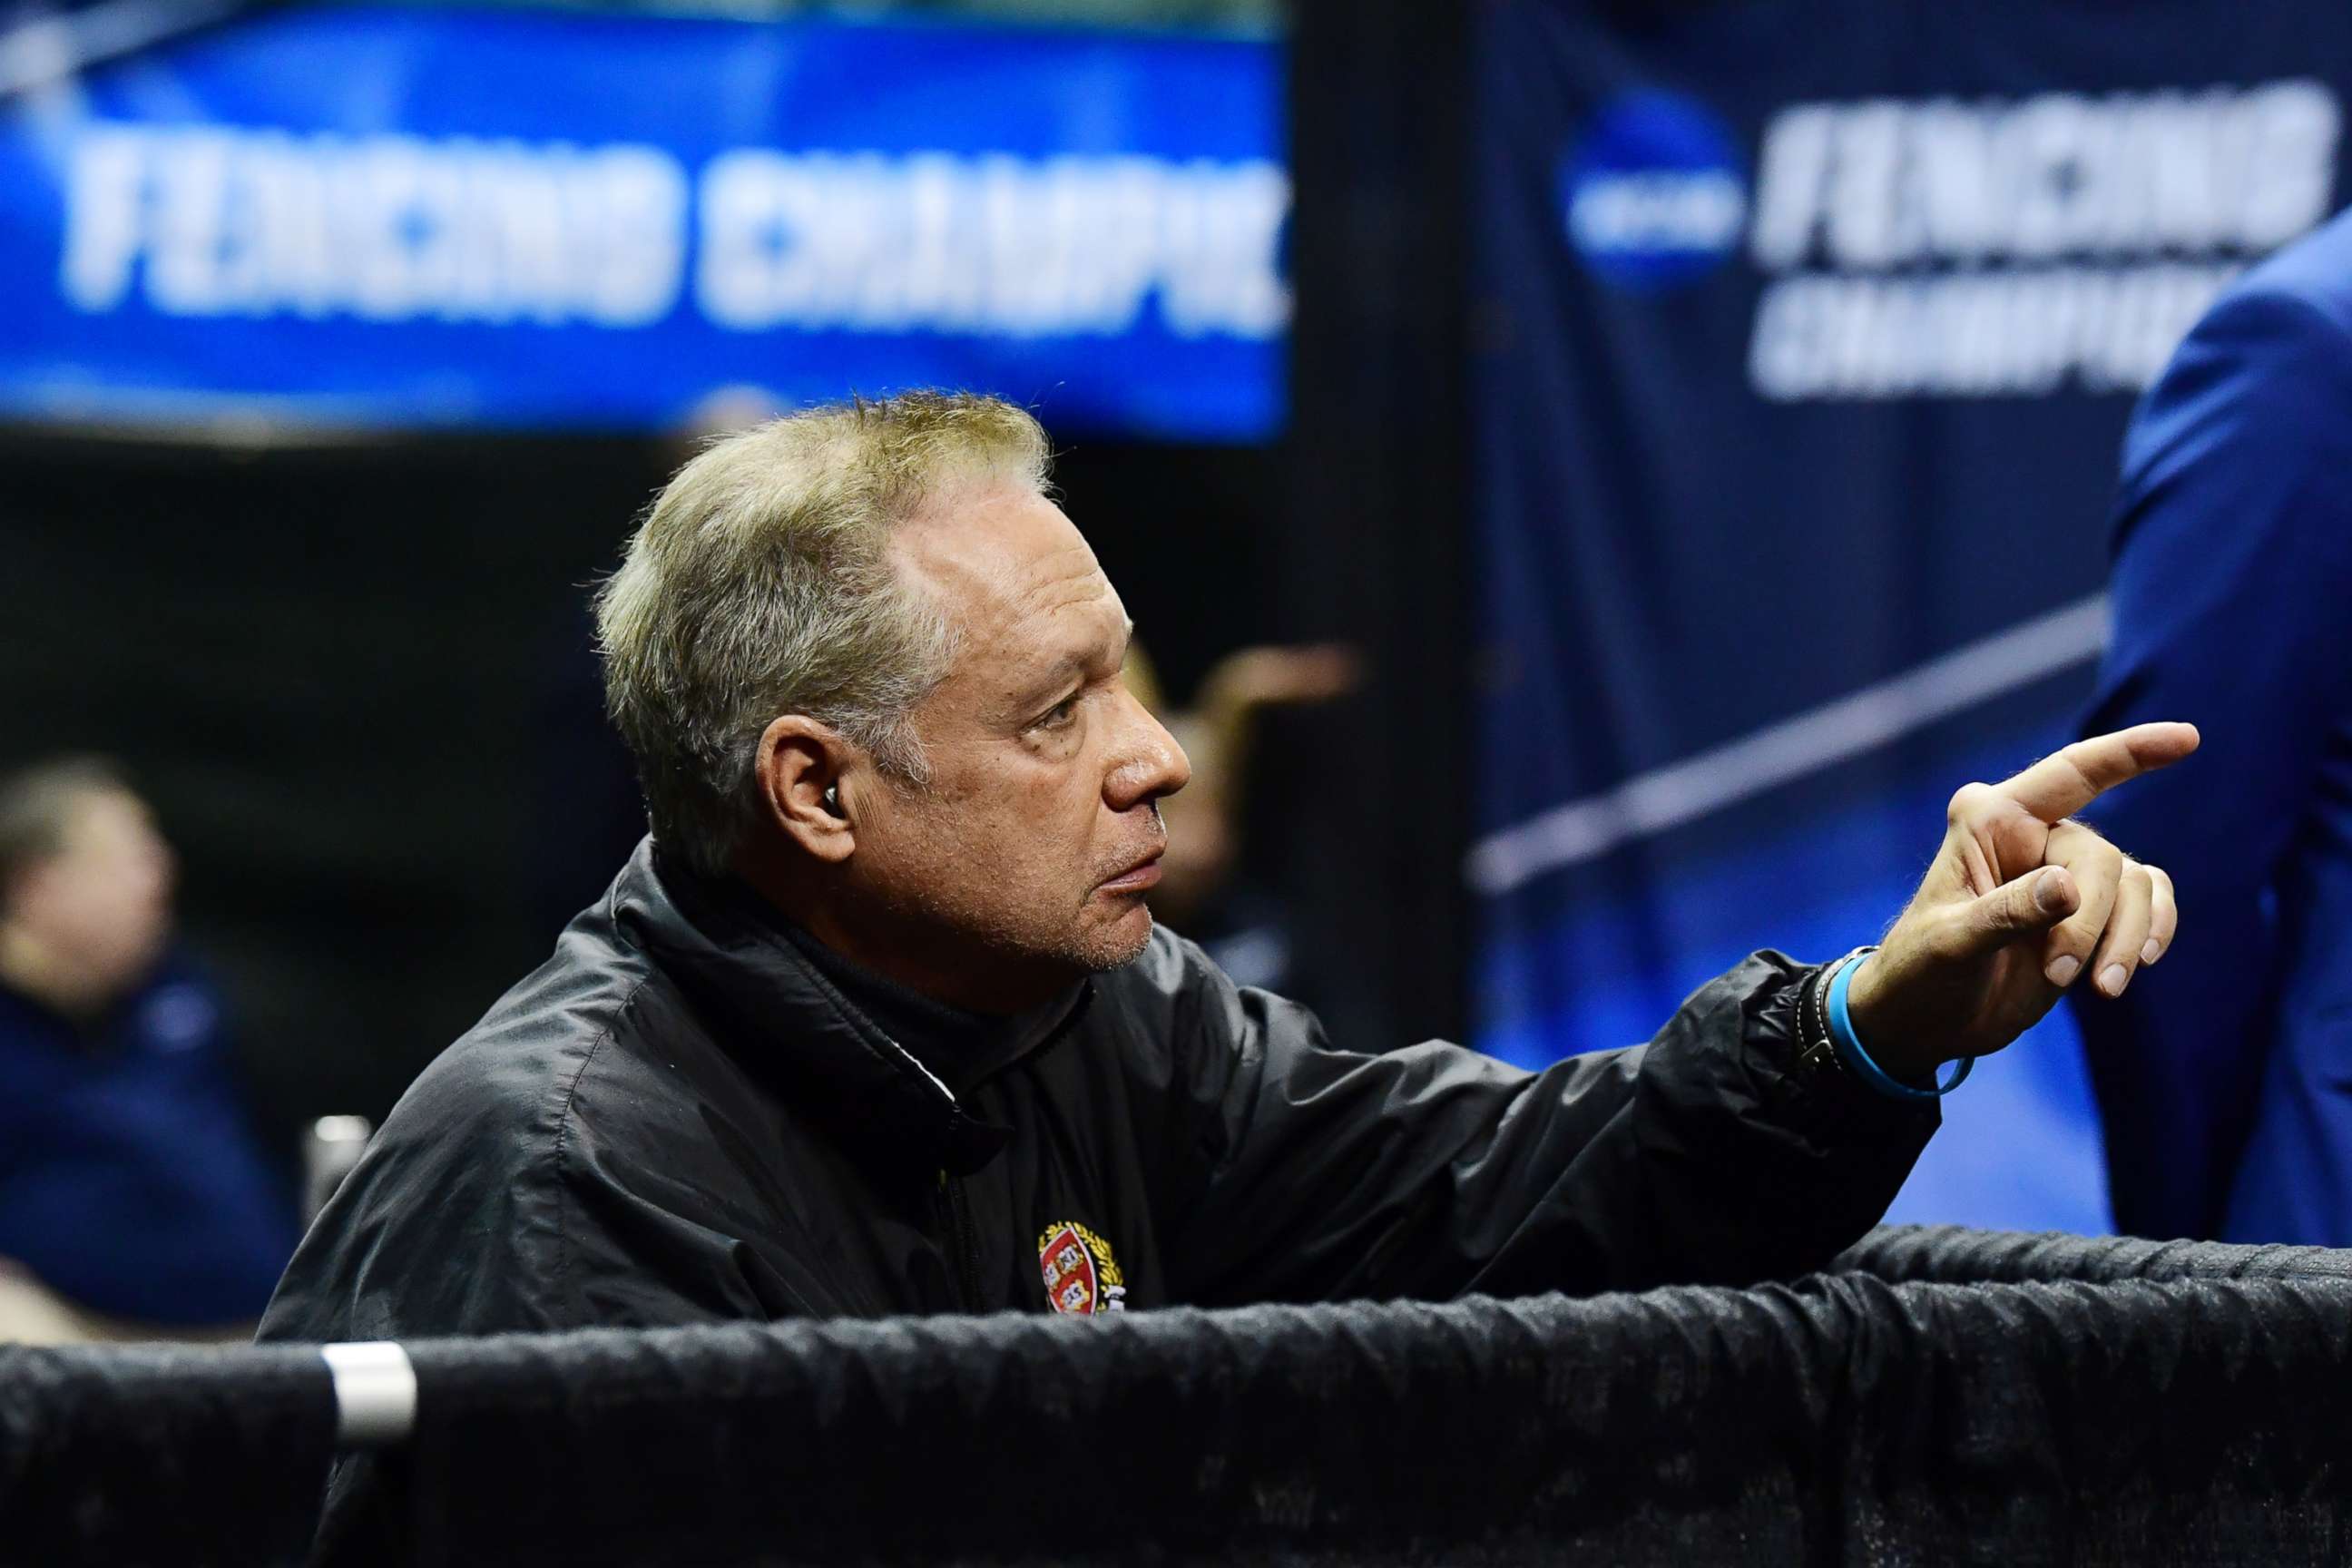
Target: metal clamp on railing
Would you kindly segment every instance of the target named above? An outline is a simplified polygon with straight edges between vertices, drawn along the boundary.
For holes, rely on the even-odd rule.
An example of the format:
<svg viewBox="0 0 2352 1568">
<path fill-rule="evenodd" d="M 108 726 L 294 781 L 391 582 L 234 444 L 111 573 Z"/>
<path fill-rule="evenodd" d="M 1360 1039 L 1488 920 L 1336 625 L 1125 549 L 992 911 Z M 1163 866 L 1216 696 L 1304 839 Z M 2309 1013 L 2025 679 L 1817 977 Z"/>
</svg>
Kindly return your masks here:
<svg viewBox="0 0 2352 1568">
<path fill-rule="evenodd" d="M 400 1344 L 391 1342 L 332 1342 L 320 1347 L 320 1352 L 330 1369 L 337 1405 L 337 1443 L 346 1447 L 377 1447 L 406 1441 L 415 1427 L 418 1383 L 411 1358 Z"/>
</svg>

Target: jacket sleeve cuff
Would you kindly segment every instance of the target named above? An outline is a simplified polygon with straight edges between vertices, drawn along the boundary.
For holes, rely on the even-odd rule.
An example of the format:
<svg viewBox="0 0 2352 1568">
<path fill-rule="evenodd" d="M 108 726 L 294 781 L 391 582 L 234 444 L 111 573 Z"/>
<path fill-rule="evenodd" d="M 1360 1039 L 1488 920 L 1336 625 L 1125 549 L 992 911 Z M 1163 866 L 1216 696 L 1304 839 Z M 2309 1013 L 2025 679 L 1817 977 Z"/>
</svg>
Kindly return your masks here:
<svg viewBox="0 0 2352 1568">
<path fill-rule="evenodd" d="M 1795 967 L 1761 999 L 1747 1035 L 1751 1069 L 1757 1076 L 1759 1100 L 1790 1131 L 1819 1147 L 1868 1143 L 1919 1147 L 1941 1122 L 1937 1102 L 1899 1099 L 1877 1091 L 1842 1060 L 1822 1013 L 1820 989 L 1829 963 Z"/>
</svg>

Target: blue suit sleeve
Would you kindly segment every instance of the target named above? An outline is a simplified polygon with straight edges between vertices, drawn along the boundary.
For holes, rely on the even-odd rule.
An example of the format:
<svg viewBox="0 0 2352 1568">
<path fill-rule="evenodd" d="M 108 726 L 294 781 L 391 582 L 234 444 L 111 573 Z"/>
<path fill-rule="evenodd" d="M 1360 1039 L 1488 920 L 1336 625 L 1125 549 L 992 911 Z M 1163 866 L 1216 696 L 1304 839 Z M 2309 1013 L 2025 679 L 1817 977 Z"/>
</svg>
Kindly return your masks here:
<svg viewBox="0 0 2352 1568">
<path fill-rule="evenodd" d="M 2293 293 L 2245 289 L 2227 298 L 2194 330 L 2139 411 L 2127 438 L 2116 515 L 2111 640 L 2084 729 L 2091 734 L 2148 720 L 2189 720 L 2200 727 L 2204 745 L 2191 761 L 2117 791 L 2087 815 L 2125 850 L 2171 873 L 2182 912 L 2178 945 L 2116 1004 L 2074 992 L 2105 1129 L 2111 1190 L 2119 1229 L 2156 1237 L 2215 1235 L 2261 1089 L 2279 964 L 2269 889 L 2308 812 L 2326 716 L 2340 710 L 2348 667 L 2344 605 L 2332 601 L 2352 540 L 2352 341 L 2329 315 Z"/>
</svg>

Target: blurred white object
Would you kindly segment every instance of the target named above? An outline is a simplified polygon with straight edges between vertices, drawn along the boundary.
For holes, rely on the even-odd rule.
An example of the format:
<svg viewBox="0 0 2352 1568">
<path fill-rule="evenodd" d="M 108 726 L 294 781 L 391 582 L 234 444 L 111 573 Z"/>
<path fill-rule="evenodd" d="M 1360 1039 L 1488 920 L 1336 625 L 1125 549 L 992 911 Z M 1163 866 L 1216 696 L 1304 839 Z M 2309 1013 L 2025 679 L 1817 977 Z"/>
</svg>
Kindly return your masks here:
<svg viewBox="0 0 2352 1568">
<path fill-rule="evenodd" d="M 410 1357 L 400 1345 L 392 1342 L 333 1342 L 320 1347 L 331 1372 L 338 1407 L 337 1442 L 345 1447 L 382 1446 L 405 1440 L 414 1428 L 418 1383 Z"/>
<path fill-rule="evenodd" d="M 306 1226 L 318 1215 L 361 1158 L 373 1131 L 370 1119 L 356 1115 L 335 1115 L 320 1118 L 310 1126 L 303 1139 L 303 1221 Z"/>
<path fill-rule="evenodd" d="M 0 1258 L 0 1343 L 50 1345 L 86 1342 L 106 1337 L 100 1329 L 76 1308 L 46 1289 L 32 1274 L 7 1259 Z"/>
</svg>

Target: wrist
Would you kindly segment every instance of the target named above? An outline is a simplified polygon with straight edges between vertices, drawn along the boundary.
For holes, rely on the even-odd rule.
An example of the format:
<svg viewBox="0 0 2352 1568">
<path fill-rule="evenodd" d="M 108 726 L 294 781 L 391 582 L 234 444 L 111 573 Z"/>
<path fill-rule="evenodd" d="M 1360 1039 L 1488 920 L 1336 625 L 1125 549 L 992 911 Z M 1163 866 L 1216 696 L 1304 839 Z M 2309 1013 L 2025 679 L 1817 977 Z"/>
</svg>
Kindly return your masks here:
<svg viewBox="0 0 2352 1568">
<path fill-rule="evenodd" d="M 1940 1058 L 1920 1058 L 1925 1053 L 1887 1047 L 1884 1038 L 1875 1046 L 1866 1040 L 1854 1015 L 1853 994 L 1865 970 L 1876 956 L 1876 949 L 1863 949 L 1829 968 L 1824 978 L 1828 1036 L 1842 1061 L 1872 1087 L 1895 1099 L 1930 1103 L 1963 1082 L 1974 1062 L 1964 1058 L 1948 1081 L 1937 1084 L 1935 1070 Z M 1884 1025 L 1886 1012 L 1882 1007 L 1875 1015 Z"/>
<path fill-rule="evenodd" d="M 1847 982 L 1847 1012 L 1854 1036 L 1866 1044 L 1874 1058 L 1898 1078 L 1915 1077 L 1907 1053 L 1898 1045 L 1890 1046 L 1879 1005 L 1881 999 L 1877 984 L 1883 967 L 1877 963 L 1878 952 L 1873 949 L 1852 960 L 1853 972 Z"/>
<path fill-rule="evenodd" d="M 1853 1032 L 1871 1057 L 1892 1076 L 1904 1082 L 1922 1082 L 1931 1078 L 1941 1059 L 1925 1059 L 1901 1030 L 1888 1026 L 1878 983 L 1885 977 L 1875 948 L 1853 960 L 1853 972 L 1847 983 L 1847 1012 Z"/>
</svg>

